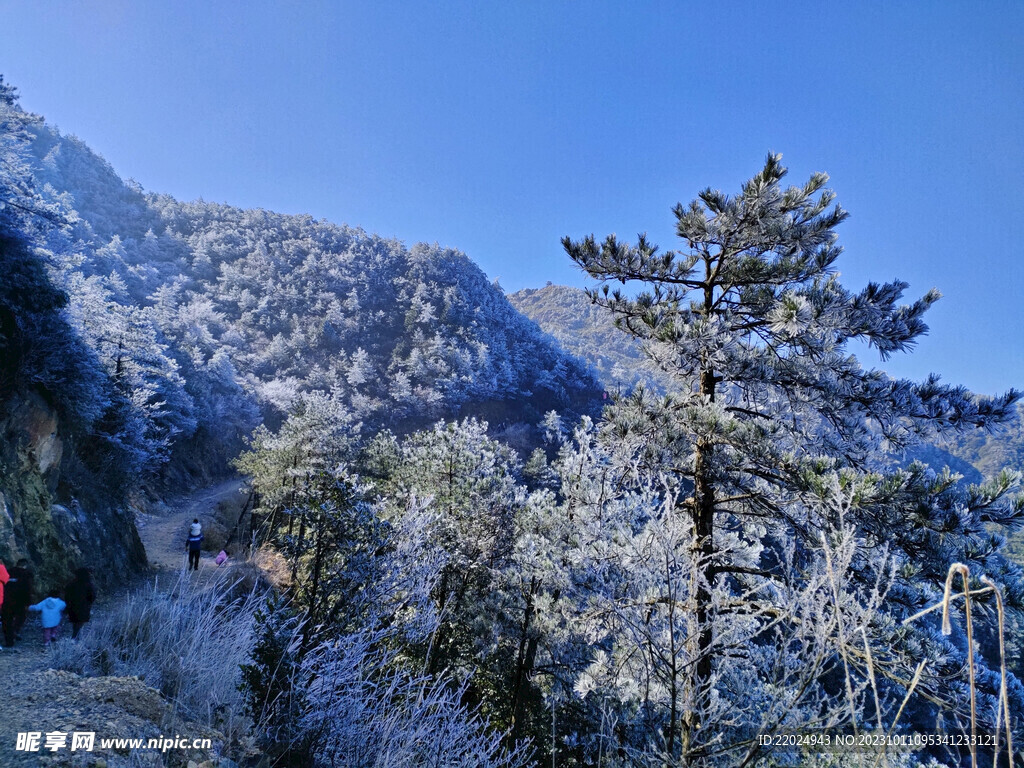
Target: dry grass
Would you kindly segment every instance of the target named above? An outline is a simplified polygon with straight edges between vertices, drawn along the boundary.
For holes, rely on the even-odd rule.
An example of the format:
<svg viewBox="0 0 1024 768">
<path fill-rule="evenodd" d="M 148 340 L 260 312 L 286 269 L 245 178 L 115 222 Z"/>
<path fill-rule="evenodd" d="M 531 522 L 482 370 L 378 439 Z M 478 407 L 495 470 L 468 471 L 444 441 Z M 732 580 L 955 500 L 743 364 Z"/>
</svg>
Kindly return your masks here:
<svg viewBox="0 0 1024 768">
<path fill-rule="evenodd" d="M 251 563 L 278 592 L 285 592 L 291 585 L 290 569 L 284 556 L 270 545 L 264 544 L 254 551 L 251 558 Z"/>
<path fill-rule="evenodd" d="M 1005 619 L 1001 592 L 995 583 L 986 576 L 979 577 L 985 587 L 972 590 L 970 586 L 970 568 L 962 563 L 954 563 L 949 567 L 942 600 L 904 620 L 904 625 L 914 622 L 936 611 L 942 610 L 942 633 L 948 636 L 954 630 L 949 610 L 953 602 L 962 598 L 964 602 L 964 625 L 968 649 L 967 672 L 971 737 L 970 755 L 972 768 L 978 767 L 977 740 L 978 728 L 976 674 L 972 599 L 992 593 L 995 598 L 998 628 L 1001 681 L 993 733 L 994 750 L 992 766 L 998 766 L 1003 747 L 1000 742 L 1001 727 L 1005 727 L 1006 765 L 1011 768 L 1015 765 L 1007 688 L 1007 671 L 1005 645 Z M 886 729 L 880 721 L 877 727 L 891 736 L 895 731 L 901 716 L 923 677 L 927 666 L 927 661 L 920 661 L 912 678 L 906 685 L 906 693 L 892 721 Z M 875 703 L 875 711 L 881 713 L 874 660 L 865 628 L 859 627 L 863 642 L 863 658 Z M 854 697 L 847 654 L 850 649 L 841 622 L 838 628 L 839 650 L 842 658 L 851 717 L 856 728 Z M 831 560 L 828 560 L 828 573 L 838 616 L 839 591 Z M 873 762 L 874 766 L 890 764 L 884 740 L 883 747 Z M 954 584 L 959 575 L 962 591 L 954 591 Z M 826 558 L 830 554 L 826 546 Z"/>
<path fill-rule="evenodd" d="M 1005 648 L 1005 619 L 1001 592 L 995 583 L 985 575 L 979 578 L 986 586 L 980 589 L 970 590 L 970 567 L 961 563 L 954 563 L 949 567 L 942 600 L 906 619 L 903 623 L 908 624 L 938 610 L 942 610 L 942 632 L 946 635 L 952 634 L 953 626 L 950 616 L 950 608 L 953 601 L 962 597 L 964 601 L 964 622 L 967 641 L 968 661 L 968 679 L 970 702 L 970 722 L 972 741 L 976 741 L 978 725 L 977 715 L 973 623 L 971 604 L 972 598 L 990 593 L 994 594 L 997 614 L 1001 679 L 993 737 L 995 746 L 992 765 L 998 765 L 999 757 L 1002 750 L 1000 726 L 1005 724 L 1007 768 L 1013 768 L 1014 762 L 1012 728 L 1008 706 L 1006 657 Z M 925 667 L 925 662 L 921 662 L 900 711 L 902 711 Z M 977 746 L 972 742 L 970 751 L 972 768 L 977 768 L 978 763 Z M 953 592 L 953 586 L 958 575 L 963 588 L 961 592 Z M 869 673 L 873 675 L 873 671 L 869 666 Z"/>
<path fill-rule="evenodd" d="M 136 676 L 162 693 L 172 705 L 171 723 L 180 716 L 218 729 L 232 742 L 244 737 L 248 728 L 238 687 L 240 680 L 240 665 L 247 662 L 253 642 L 253 621 L 256 610 L 263 604 L 265 592 L 258 582 L 246 591 L 231 569 L 200 586 L 183 573 L 174 583 L 162 584 L 157 580 L 147 587 L 129 594 L 122 603 L 102 620 L 93 622 L 77 643 L 57 644 L 51 656 L 51 666 L 85 675 Z"/>
</svg>

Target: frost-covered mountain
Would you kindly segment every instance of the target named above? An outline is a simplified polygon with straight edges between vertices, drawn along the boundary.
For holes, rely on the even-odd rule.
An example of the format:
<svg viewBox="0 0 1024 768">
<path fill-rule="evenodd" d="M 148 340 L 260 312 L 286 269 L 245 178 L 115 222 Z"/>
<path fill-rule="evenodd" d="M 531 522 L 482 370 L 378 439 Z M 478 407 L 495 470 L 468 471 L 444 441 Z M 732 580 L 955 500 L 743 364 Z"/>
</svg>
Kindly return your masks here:
<svg viewBox="0 0 1024 768">
<path fill-rule="evenodd" d="M 545 411 L 592 412 L 599 406 L 600 385 L 589 367 L 561 349 L 532 322 L 519 313 L 464 253 L 435 245 L 406 245 L 357 229 L 320 220 L 146 193 L 136 183 L 123 181 L 106 161 L 78 140 L 40 122 L 33 126 L 29 160 L 38 191 L 58 208 L 71 227 L 48 231 L 46 246 L 56 282 L 71 296 L 69 313 L 75 326 L 114 375 L 127 380 L 144 415 L 155 450 L 196 461 L 233 456 L 241 438 L 262 419 L 278 420 L 299 397 L 314 390 L 333 393 L 360 421 L 399 428 L 446 416 L 480 414 L 496 425 L 518 422 L 536 423 Z"/>
<path fill-rule="evenodd" d="M 646 358 L 639 342 L 615 326 L 611 314 L 592 304 L 586 293 L 578 288 L 550 284 L 541 289 L 525 289 L 510 295 L 509 300 L 518 310 L 539 324 L 542 329 L 553 336 L 570 352 L 590 362 L 597 370 L 606 388 L 629 391 L 639 383 L 658 392 L 664 392 L 674 386 L 672 379 Z M 940 445 L 920 444 L 903 460 L 917 459 L 935 466 L 948 466 L 970 482 L 977 482 L 1004 469 L 1024 470 L 1024 408 L 1017 420 L 995 432 L 974 432 L 946 440 Z"/>
<path fill-rule="evenodd" d="M 613 316 L 606 310 L 594 305 L 583 290 L 566 286 L 550 284 L 540 289 L 523 289 L 510 295 L 509 300 L 518 310 L 537 323 L 547 333 L 553 335 L 565 349 L 591 363 L 596 369 L 607 390 L 629 392 L 640 383 L 662 394 L 675 386 L 670 377 L 648 359 L 639 343 L 627 333 L 615 326 Z"/>
</svg>

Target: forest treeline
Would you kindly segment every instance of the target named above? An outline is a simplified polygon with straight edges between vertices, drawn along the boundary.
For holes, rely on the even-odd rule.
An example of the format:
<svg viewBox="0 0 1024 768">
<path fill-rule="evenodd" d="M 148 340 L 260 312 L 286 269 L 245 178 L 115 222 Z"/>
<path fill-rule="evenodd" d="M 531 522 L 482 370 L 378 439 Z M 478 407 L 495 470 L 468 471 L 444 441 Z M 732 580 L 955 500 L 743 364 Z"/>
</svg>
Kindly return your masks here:
<svg viewBox="0 0 1024 768">
<path fill-rule="evenodd" d="M 551 284 L 539 289 L 524 289 L 509 295 L 510 303 L 556 339 L 567 350 L 593 364 L 609 392 L 628 393 L 639 385 L 662 395 L 678 386 L 669 374 L 662 370 L 644 353 L 641 341 L 616 325 L 614 316 L 596 305 L 583 289 Z M 1024 464 L 1024 406 L 1018 403 L 1016 416 L 994 428 L 963 431 L 938 435 L 892 453 L 891 462 L 907 466 L 915 460 L 937 467 L 947 466 L 966 482 L 976 484 L 1006 468 L 1020 469 Z M 1017 563 L 1024 564 L 1024 530 L 1009 531 L 1008 551 Z"/>
<path fill-rule="evenodd" d="M 18 110 L 12 88 L 6 87 L 6 119 L 20 127 L 6 138 L 7 163 L 46 210 L 48 220 L 34 220 L 36 250 L 55 289 L 70 298 L 63 318 L 91 352 L 79 365 L 116 381 L 129 401 L 106 429 L 119 449 L 125 477 L 171 475 L 177 479 L 228 463 L 257 423 L 278 423 L 302 394 L 325 391 L 345 403 L 354 417 L 371 425 L 401 428 L 446 416 L 477 414 L 502 424 L 535 424 L 548 409 L 596 414 L 602 389 L 589 366 L 568 354 L 510 306 L 502 293 L 464 253 L 434 245 L 411 246 L 306 216 L 292 216 L 202 202 L 183 203 L 165 195 L 148 194 L 119 178 L 108 164 L 79 141 Z"/>
<path fill-rule="evenodd" d="M 790 733 L 949 733 L 986 736 L 982 746 L 870 755 L 881 765 L 972 765 L 1024 744 L 1021 624 L 1024 575 L 1005 555 L 1005 535 L 1024 520 L 1019 471 L 997 466 L 982 483 L 965 482 L 942 466 L 892 460 L 926 441 L 962 440 L 1013 421 L 1020 394 L 981 397 L 937 379 L 909 383 L 860 366 L 847 344 L 860 339 L 885 356 L 911 351 L 938 292 L 907 301 L 900 281 L 849 290 L 838 281 L 838 227 L 846 217 L 820 173 L 792 187 L 776 154 L 735 195 L 708 189 L 674 211 L 680 241 L 671 253 L 645 240 L 564 239 L 565 254 L 599 284 L 588 300 L 642 346 L 664 389 L 630 379 L 606 402 L 595 373 L 517 312 L 466 256 L 437 246 L 406 246 L 323 221 L 146 194 L 83 146 L 19 110 L 13 90 L 3 86 L 0 182 L 4 288 L 0 295 L 5 392 L 32 387 L 53 401 L 86 449 L 67 475 L 180 482 L 231 458 L 253 484 L 255 545 L 276 567 L 281 588 L 256 617 L 251 657 L 238 671 L 253 735 L 269 764 L 300 766 L 744 766 L 861 764 L 859 753 L 766 747 L 762 737 Z"/>
</svg>

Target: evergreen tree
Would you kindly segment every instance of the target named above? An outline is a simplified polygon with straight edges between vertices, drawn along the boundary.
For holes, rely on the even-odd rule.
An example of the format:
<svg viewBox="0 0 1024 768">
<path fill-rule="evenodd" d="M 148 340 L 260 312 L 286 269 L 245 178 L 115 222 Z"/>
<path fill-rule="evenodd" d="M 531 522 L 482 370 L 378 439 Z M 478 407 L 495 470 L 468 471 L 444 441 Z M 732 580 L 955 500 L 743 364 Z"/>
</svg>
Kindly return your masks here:
<svg viewBox="0 0 1024 768">
<path fill-rule="evenodd" d="M 514 480 L 519 467 L 513 450 L 487 437 L 487 424 L 471 418 L 462 422 L 436 424 L 433 429 L 414 433 L 392 449 L 397 453 L 388 461 L 378 463 L 390 464 L 380 488 L 385 503 L 383 515 L 390 520 L 398 520 L 407 513 L 409 497 L 427 500 L 432 518 L 427 527 L 430 537 L 444 551 L 444 564 L 433 596 L 438 614 L 444 617 L 427 653 L 426 667 L 432 674 L 448 666 L 463 664 L 469 657 L 489 655 L 478 632 L 481 627 L 493 626 L 495 598 L 490 592 L 499 573 L 508 566 L 512 558 L 516 519 L 525 501 L 524 491 Z M 375 445 L 378 457 L 386 453 L 387 438 Z"/>
<path fill-rule="evenodd" d="M 248 449 L 234 461 L 236 467 L 249 476 L 259 499 L 258 510 L 260 522 L 254 524 L 265 538 L 282 546 L 290 555 L 293 580 L 298 572 L 301 558 L 308 548 L 307 529 L 315 510 L 323 511 L 320 505 L 337 482 L 343 481 L 346 476 L 345 462 L 350 458 L 358 440 L 360 427 L 336 395 L 313 391 L 296 400 L 289 415 L 275 435 L 262 424 L 253 433 Z"/>
<path fill-rule="evenodd" d="M 620 455 L 622 486 L 649 495 L 652 481 L 663 486 L 649 519 L 681 517 L 687 525 L 662 527 L 659 534 L 677 556 L 681 529 L 689 556 L 678 559 L 679 578 L 661 581 L 679 586 L 682 594 L 660 596 L 686 605 L 689 628 L 675 640 L 685 648 L 683 695 L 672 699 L 673 717 L 663 724 L 662 754 L 683 764 L 704 764 L 721 745 L 709 718 L 717 711 L 734 636 L 725 636 L 728 624 L 737 620 L 736 598 L 749 604 L 739 612 L 757 615 L 768 598 L 793 581 L 793 571 L 821 556 L 822 540 L 854 525 L 866 553 L 888 546 L 897 564 L 924 570 L 936 581 L 955 560 L 972 557 L 988 571 L 1005 573 L 995 547 L 977 547 L 986 520 L 1011 521 L 1020 517 L 1020 505 L 1007 503 L 1006 489 L 949 517 L 939 499 L 952 489 L 923 481 L 920 469 L 882 475 L 881 451 L 903 447 L 937 430 L 987 426 L 1009 417 L 1019 393 L 988 399 L 940 383 L 935 375 L 920 384 L 888 378 L 881 370 L 864 369 L 847 348 L 852 340 L 864 341 L 884 357 L 910 349 L 927 328 L 922 315 L 940 296 L 934 289 L 910 305 L 900 305 L 906 283 L 871 284 L 854 293 L 841 286 L 834 265 L 841 252 L 834 230 L 847 216 L 826 187 L 827 176 L 815 173 L 804 186 L 783 188 L 781 157 L 770 154 L 763 169 L 734 196 L 706 188 L 693 203 L 673 209 L 684 250 L 662 253 L 642 235 L 634 246 L 610 236 L 600 245 L 593 237 L 562 241 L 570 257 L 591 276 L 605 282 L 639 283 L 646 289 L 634 296 L 607 287 L 590 293 L 593 301 L 616 314 L 618 325 L 642 341 L 649 356 L 680 385 L 662 400 L 641 390 L 610 407 L 604 431 Z M 919 607 L 936 593 L 918 581 L 903 593 L 911 607 Z M 826 503 L 823 488 L 861 488 L 846 504 Z M 869 594 L 878 560 L 861 557 L 862 590 Z M 747 634 L 748 641 L 758 637 L 756 625 Z M 928 536 L 943 529 L 949 536 Z"/>
</svg>

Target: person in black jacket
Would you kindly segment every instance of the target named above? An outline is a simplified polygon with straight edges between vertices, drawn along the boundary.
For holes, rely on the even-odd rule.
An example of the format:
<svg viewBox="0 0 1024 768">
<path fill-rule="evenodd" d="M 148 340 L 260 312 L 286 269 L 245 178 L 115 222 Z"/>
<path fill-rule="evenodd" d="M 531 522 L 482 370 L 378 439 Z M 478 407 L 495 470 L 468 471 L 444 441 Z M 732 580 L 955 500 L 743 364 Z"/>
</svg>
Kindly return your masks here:
<svg viewBox="0 0 1024 768">
<path fill-rule="evenodd" d="M 66 585 L 65 592 L 66 611 L 72 626 L 72 639 L 77 638 L 82 626 L 90 620 L 91 608 L 96 598 L 95 590 L 91 580 L 91 571 L 85 567 L 81 567 L 76 570 L 74 579 Z"/>
<path fill-rule="evenodd" d="M 189 535 L 186 541 L 186 549 L 188 553 L 188 569 L 197 571 L 199 568 L 203 537 L 201 525 L 197 517 L 190 526 Z"/>
<path fill-rule="evenodd" d="M 27 617 L 27 610 L 33 599 L 34 583 L 34 574 L 29 568 L 29 561 L 23 558 L 18 561 L 17 566 L 12 567 L 9 572 L 10 578 L 5 588 L 5 597 L 2 608 L 2 619 L 5 645 L 10 648 L 20 635 Z"/>
</svg>

